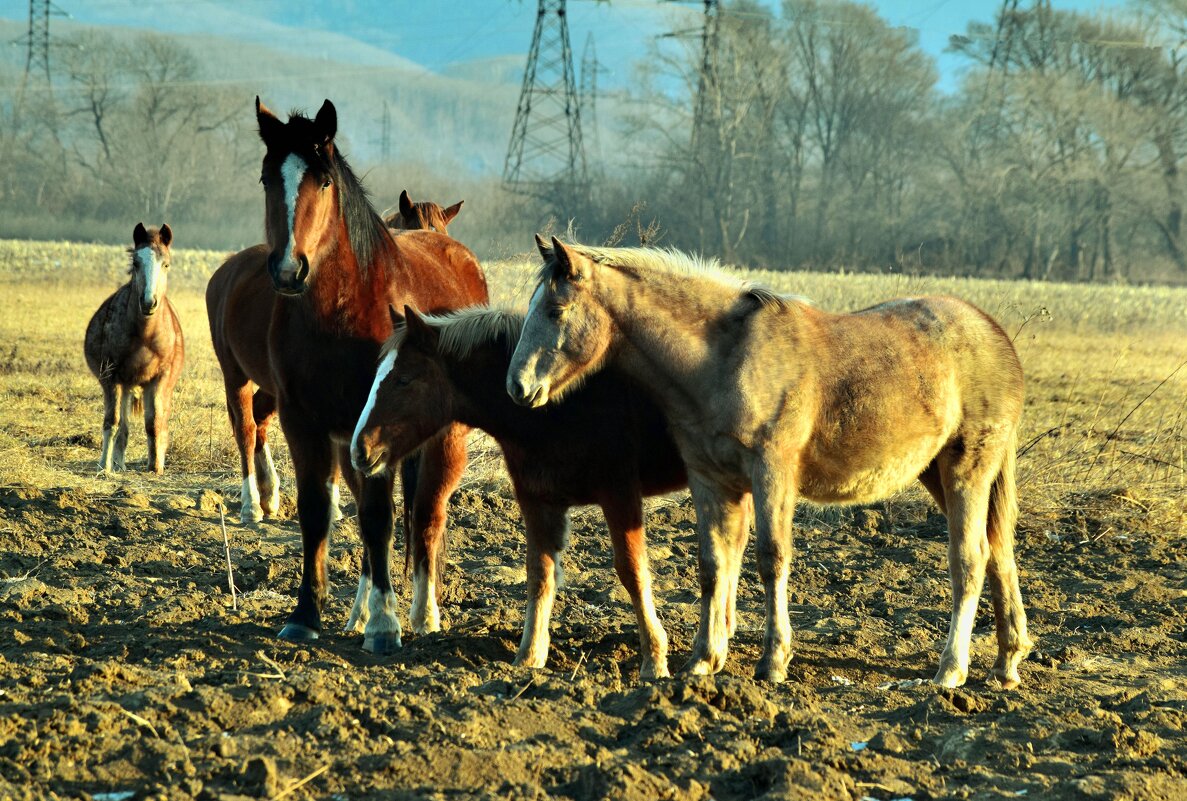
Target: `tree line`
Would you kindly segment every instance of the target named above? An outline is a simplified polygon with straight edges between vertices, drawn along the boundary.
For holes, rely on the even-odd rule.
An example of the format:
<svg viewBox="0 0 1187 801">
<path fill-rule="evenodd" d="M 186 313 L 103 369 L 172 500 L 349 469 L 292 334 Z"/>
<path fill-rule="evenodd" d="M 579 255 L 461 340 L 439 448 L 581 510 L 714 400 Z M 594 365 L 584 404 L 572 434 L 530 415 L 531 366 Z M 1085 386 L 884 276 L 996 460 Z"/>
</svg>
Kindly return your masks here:
<svg viewBox="0 0 1187 801">
<path fill-rule="evenodd" d="M 468 175 L 398 152 L 398 164 L 362 164 L 378 206 L 389 205 L 405 187 L 419 198 L 468 202 L 457 223 L 458 235 L 485 257 L 521 252 L 538 227 L 573 228 L 586 242 L 643 240 L 714 254 L 729 263 L 779 268 L 936 272 L 1050 280 L 1187 282 L 1183 172 L 1187 149 L 1187 91 L 1180 43 L 1187 39 L 1187 0 L 1149 0 L 1126 16 L 1056 10 L 1046 1 L 1005 0 L 993 19 L 973 21 L 948 46 L 966 65 L 955 88 L 941 88 L 934 59 L 920 48 L 915 32 L 892 26 L 869 6 L 846 0 L 785 0 L 778 9 L 750 0 L 723 3 L 714 57 L 704 60 L 699 39 L 677 48 L 658 46 L 639 62 L 631 89 L 611 103 L 624 147 L 577 195 L 527 198 L 510 195 L 494 176 Z M 254 179 L 261 153 L 245 89 L 205 80 L 201 59 L 176 39 L 152 35 L 120 39 L 92 31 L 75 35 L 57 52 L 55 92 L 18 91 L 0 98 L 0 141 L 7 169 L 0 171 L 0 234 L 55 238 L 106 238 L 114 219 L 120 232 L 137 219 L 183 221 L 179 242 L 234 248 L 260 240 L 262 209 Z"/>
<path fill-rule="evenodd" d="M 1181 47 L 1187 13 L 1186 0 L 1159 0 L 1126 17 L 1054 10 L 1048 2 L 1004 2 L 993 20 L 974 21 L 948 45 L 968 65 L 955 92 L 940 92 L 933 60 L 919 48 L 914 32 L 891 26 L 867 5 L 833 0 L 786 0 L 777 11 L 750 0 L 723 5 L 715 57 L 705 62 L 696 46 L 679 53 L 655 53 L 632 121 L 641 142 L 639 178 L 672 243 L 718 254 L 728 262 L 813 268 L 894 269 L 1062 280 L 1187 280 L 1183 217 L 1183 163 L 1187 153 L 1187 93 Z M 664 90 L 676 78 L 681 91 Z"/>
</svg>

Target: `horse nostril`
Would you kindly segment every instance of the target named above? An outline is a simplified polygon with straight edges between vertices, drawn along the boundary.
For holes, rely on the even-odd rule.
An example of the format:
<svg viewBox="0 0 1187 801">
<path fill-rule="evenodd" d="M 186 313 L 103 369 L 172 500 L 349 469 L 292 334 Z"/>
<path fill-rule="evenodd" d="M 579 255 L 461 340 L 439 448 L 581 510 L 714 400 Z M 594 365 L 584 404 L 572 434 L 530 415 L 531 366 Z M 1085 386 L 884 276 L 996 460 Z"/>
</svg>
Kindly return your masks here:
<svg viewBox="0 0 1187 801">
<path fill-rule="evenodd" d="M 295 283 L 300 284 L 305 281 L 309 273 L 309 262 L 307 257 L 303 254 L 298 257 L 299 265 L 297 270 Z"/>
</svg>

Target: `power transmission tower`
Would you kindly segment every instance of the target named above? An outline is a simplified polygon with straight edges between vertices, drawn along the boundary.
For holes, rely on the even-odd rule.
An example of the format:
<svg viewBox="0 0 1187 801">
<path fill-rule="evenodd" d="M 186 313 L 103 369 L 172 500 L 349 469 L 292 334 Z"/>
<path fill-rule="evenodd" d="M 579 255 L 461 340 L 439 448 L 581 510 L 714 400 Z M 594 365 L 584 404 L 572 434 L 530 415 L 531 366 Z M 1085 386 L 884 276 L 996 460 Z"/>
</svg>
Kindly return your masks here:
<svg viewBox="0 0 1187 801">
<path fill-rule="evenodd" d="M 710 98 L 716 89 L 717 71 L 717 57 L 719 36 L 720 12 L 718 0 L 703 0 L 704 16 L 701 38 L 702 42 L 702 62 L 699 76 L 693 123 L 692 141 L 694 150 L 699 147 L 709 131 L 709 126 L 716 122 L 710 116 Z"/>
<path fill-rule="evenodd" d="M 26 83 L 33 77 L 44 81 L 48 87 L 50 80 L 50 43 L 49 20 L 51 15 L 65 15 L 65 13 L 49 0 L 29 0 L 29 21 L 26 36 L 16 41 L 26 45 L 26 63 L 24 79 Z"/>
<path fill-rule="evenodd" d="M 588 175 L 582 136 L 579 102 L 575 84 L 565 0 L 538 0 L 538 9 L 533 35 L 503 174 L 505 185 L 518 192 L 551 198 L 563 209 L 588 187 Z"/>
<path fill-rule="evenodd" d="M 592 30 L 587 36 L 583 51 L 581 67 L 579 100 L 580 114 L 584 122 L 586 130 L 590 132 L 590 140 L 595 172 L 601 173 L 601 157 L 599 133 L 596 108 L 598 91 L 597 87 L 598 75 L 601 65 L 597 58 L 596 47 Z"/>
</svg>

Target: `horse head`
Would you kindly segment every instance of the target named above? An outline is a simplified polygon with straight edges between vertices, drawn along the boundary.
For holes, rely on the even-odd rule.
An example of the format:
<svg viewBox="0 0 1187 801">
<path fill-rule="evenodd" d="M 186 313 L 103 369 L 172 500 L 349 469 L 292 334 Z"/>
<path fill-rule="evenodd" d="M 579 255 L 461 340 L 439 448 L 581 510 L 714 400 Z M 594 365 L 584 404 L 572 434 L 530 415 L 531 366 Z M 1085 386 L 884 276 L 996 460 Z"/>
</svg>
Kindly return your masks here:
<svg viewBox="0 0 1187 801">
<path fill-rule="evenodd" d="M 130 269 L 141 313 L 146 316 L 152 316 L 159 309 L 167 291 L 167 282 L 171 256 L 172 231 L 168 225 L 164 224 L 159 228 L 147 228 L 141 223 L 137 223 L 133 232 L 133 247 L 131 251 L 131 265 Z"/>
<path fill-rule="evenodd" d="M 304 292 L 317 267 L 318 256 L 336 237 L 335 227 L 340 219 L 337 182 L 340 178 L 334 140 L 337 129 L 337 113 L 328 98 L 313 119 L 294 113 L 283 123 L 256 98 L 256 110 L 260 136 L 266 147 L 260 180 L 265 192 L 265 228 L 269 250 L 267 266 L 276 290 L 282 294 L 299 295 Z"/>
</svg>

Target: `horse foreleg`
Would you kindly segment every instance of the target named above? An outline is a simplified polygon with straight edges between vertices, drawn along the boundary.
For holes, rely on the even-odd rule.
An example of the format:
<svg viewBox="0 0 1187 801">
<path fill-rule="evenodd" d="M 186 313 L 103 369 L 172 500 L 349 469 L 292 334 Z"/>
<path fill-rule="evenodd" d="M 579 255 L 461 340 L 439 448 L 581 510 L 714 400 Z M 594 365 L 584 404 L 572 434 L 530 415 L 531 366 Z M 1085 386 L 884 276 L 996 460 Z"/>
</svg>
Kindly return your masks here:
<svg viewBox="0 0 1187 801">
<path fill-rule="evenodd" d="M 968 674 L 971 637 L 979 598 L 984 581 L 989 554 L 989 546 L 986 527 L 989 492 L 989 481 L 967 482 L 953 478 L 945 482 L 949 532 L 948 562 L 953 596 L 953 605 L 949 633 L 934 682 L 945 687 L 956 687 L 965 683 Z"/>
<path fill-rule="evenodd" d="M 393 529 L 393 505 L 392 496 L 394 477 L 389 471 L 372 478 L 362 479 L 357 499 L 359 524 L 370 574 L 363 649 L 376 654 L 394 653 L 402 644 L 402 631 L 398 616 L 398 601 L 391 582 L 390 560 Z"/>
<path fill-rule="evenodd" d="M 321 614 L 327 592 L 326 560 L 330 522 L 329 497 L 326 486 L 331 464 L 331 449 L 328 437 L 316 432 L 301 431 L 297 425 L 286 425 L 286 433 L 293 461 L 296 480 L 298 519 L 302 534 L 303 555 L 302 576 L 298 592 L 297 605 L 279 634 L 280 638 L 295 640 L 314 640 L 319 636 L 321 628 Z"/>
<path fill-rule="evenodd" d="M 368 596 L 372 587 L 370 561 L 366 548 L 364 547 L 361 559 L 359 580 L 354 601 L 347 621 L 342 633 L 363 633 L 369 618 Z"/>
<path fill-rule="evenodd" d="M 526 566 L 528 595 L 523 634 L 514 665 L 540 669 L 546 665 L 550 641 L 549 626 L 560 573 L 560 554 L 566 545 L 568 528 L 568 507 L 526 502 L 520 502 L 525 524 L 527 560 Z"/>
<path fill-rule="evenodd" d="M 684 672 L 695 674 L 713 674 L 723 669 L 728 652 L 728 616 L 729 598 L 732 591 L 731 565 L 733 561 L 731 544 L 739 525 L 739 517 L 742 513 L 742 496 L 695 476 L 690 476 L 690 488 L 697 514 L 698 564 L 701 593 L 701 614 L 699 628 Z"/>
<path fill-rule="evenodd" d="M 438 631 L 441 627 L 437 585 L 440 578 L 441 561 L 446 529 L 448 501 L 461 478 L 467 459 L 465 445 L 468 428 L 453 424 L 441 434 L 427 442 L 420 451 L 420 468 L 412 505 L 410 542 L 412 559 L 413 597 L 411 616 L 413 630 L 417 633 Z"/>
<path fill-rule="evenodd" d="M 254 453 L 254 461 L 255 472 L 258 477 L 258 503 L 260 515 L 277 516 L 280 510 L 279 480 L 268 442 L 268 431 L 276 413 L 276 403 L 274 397 L 262 391 L 257 390 L 251 400 L 250 410 L 255 426 Z"/>
<path fill-rule="evenodd" d="M 99 463 L 99 469 L 104 472 L 111 472 L 114 466 L 115 434 L 121 423 L 123 409 L 122 402 L 124 390 L 118 383 L 103 384 L 104 410 L 101 453 Z"/>
<path fill-rule="evenodd" d="M 616 571 L 630 598 L 636 614 L 641 653 L 640 678 L 645 679 L 661 678 L 670 676 L 667 664 L 668 641 L 666 633 L 655 610 L 643 522 L 642 498 L 638 493 L 631 497 L 608 500 L 601 503 L 610 532 Z"/>
<path fill-rule="evenodd" d="M 794 482 L 791 473 L 784 465 L 763 462 L 758 465 L 753 482 L 756 540 L 756 554 L 759 574 L 765 589 L 765 610 L 764 649 L 755 670 L 756 680 L 784 681 L 792 654 L 791 633 L 787 594 L 792 543 L 792 524 L 795 502 Z"/>
<path fill-rule="evenodd" d="M 1015 688 L 1022 682 L 1017 667 L 1034 645 L 1028 634 L 1026 613 L 1023 605 L 1014 553 L 1014 536 L 1018 510 L 1016 496 L 1014 442 L 1010 442 L 1001 468 L 992 488 L 988 515 L 987 536 L 989 547 L 988 578 L 994 607 L 998 654 L 993 670 L 993 676 L 1007 689 Z"/>
</svg>

